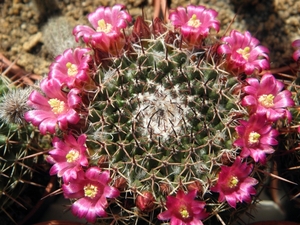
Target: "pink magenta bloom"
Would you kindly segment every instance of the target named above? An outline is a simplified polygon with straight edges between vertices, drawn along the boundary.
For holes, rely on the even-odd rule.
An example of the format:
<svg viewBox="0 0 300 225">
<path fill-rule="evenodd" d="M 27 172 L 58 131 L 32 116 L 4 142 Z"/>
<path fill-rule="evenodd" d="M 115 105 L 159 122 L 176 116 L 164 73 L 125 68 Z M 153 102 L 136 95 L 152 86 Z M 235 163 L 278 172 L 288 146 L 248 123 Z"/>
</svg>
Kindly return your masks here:
<svg viewBox="0 0 300 225">
<path fill-rule="evenodd" d="M 58 80 L 63 84 L 66 84 L 70 89 L 74 87 L 81 82 L 87 82 L 89 79 L 88 71 L 89 73 L 89 63 L 92 59 L 91 55 L 88 54 L 91 49 L 85 48 L 75 48 L 74 50 L 70 49 L 65 50 L 63 54 L 56 57 L 54 62 L 51 64 L 50 68 L 49 77 L 50 79 L 54 78 Z"/>
<path fill-rule="evenodd" d="M 266 120 L 265 116 L 260 116 L 256 114 L 253 114 L 248 121 L 240 120 L 240 125 L 236 127 L 236 131 L 239 137 L 234 143 L 234 145 L 242 148 L 240 155 L 243 158 L 248 157 L 249 155 L 253 158 L 255 162 L 260 162 L 265 165 L 266 159 L 266 154 L 270 154 L 274 152 L 273 146 L 278 144 L 277 137 L 279 134 L 278 130 L 272 129 L 271 123 Z"/>
<path fill-rule="evenodd" d="M 205 203 L 200 201 L 194 200 L 197 194 L 197 190 L 192 190 L 185 194 L 182 190 L 178 190 L 176 197 L 172 196 L 168 196 L 166 203 L 167 210 L 159 214 L 158 217 L 159 220 L 170 220 L 170 225 L 201 225 L 203 224 L 201 220 L 206 218 L 208 215 L 204 209 Z"/>
<path fill-rule="evenodd" d="M 88 19 L 91 24 L 93 28 L 86 26 L 80 25 L 76 26 L 73 30 L 73 35 L 75 35 L 77 42 L 81 36 L 84 42 L 105 52 L 110 52 L 114 50 L 120 50 L 124 45 L 124 38 L 121 29 L 125 28 L 127 27 L 127 23 L 131 21 L 132 19 L 129 13 L 124 10 L 125 6 L 118 4 L 111 8 L 107 7 L 99 7 L 95 12 L 88 14 Z"/>
<path fill-rule="evenodd" d="M 247 165 L 247 162 L 242 163 L 241 157 L 237 157 L 235 161 L 232 166 L 224 166 L 226 165 L 221 166 L 221 170 L 219 174 L 217 183 L 209 190 L 220 193 L 219 194 L 218 202 L 223 202 L 226 200 L 231 207 L 236 208 L 236 203 L 245 201 L 247 203 L 251 203 L 251 195 L 255 195 L 256 191 L 254 187 L 252 187 L 258 183 L 258 181 L 248 175 L 252 172 L 253 164 Z"/>
<path fill-rule="evenodd" d="M 118 197 L 120 193 L 118 189 L 107 184 L 110 182 L 110 175 L 109 171 L 105 171 L 101 172 L 101 169 L 97 167 L 89 167 L 85 173 L 81 170 L 81 174 L 78 174 L 78 179 L 74 180 L 67 184 L 63 184 L 62 187 L 64 194 L 65 198 L 77 199 L 72 205 L 71 209 L 74 214 L 80 218 L 86 218 L 88 222 L 94 223 L 97 216 L 104 217 L 107 215 L 105 210 L 108 206 L 107 198 L 114 198 Z"/>
<path fill-rule="evenodd" d="M 259 115 L 266 115 L 267 119 L 271 121 L 276 121 L 279 119 L 286 117 L 291 122 L 292 117 L 290 112 L 285 108 L 287 107 L 294 106 L 294 102 L 291 97 L 292 95 L 290 91 L 286 90 L 281 91 L 284 87 L 284 84 L 276 79 L 273 75 L 269 74 L 265 74 L 261 79 L 261 81 L 255 78 L 249 78 L 245 80 L 249 85 L 242 88 L 247 95 L 242 100 L 241 104 L 244 106 L 249 106 L 252 113 L 256 113 Z"/>
<path fill-rule="evenodd" d="M 293 40 L 292 45 L 294 47 L 298 49 L 293 53 L 293 59 L 296 61 L 298 61 L 300 57 L 300 39 L 298 39 L 294 41 Z"/>
<path fill-rule="evenodd" d="M 215 28 L 214 29 L 219 32 L 220 22 L 214 18 L 216 18 L 218 14 L 215 10 L 209 9 L 203 6 L 196 6 L 190 5 L 186 8 L 182 7 L 177 7 L 175 11 L 171 12 L 169 18 L 172 23 L 176 28 L 180 28 L 182 36 L 191 44 L 195 44 L 202 39 L 208 36 L 210 28 Z"/>
<path fill-rule="evenodd" d="M 70 134 L 65 136 L 63 140 L 60 140 L 58 137 L 54 137 L 52 142 L 54 149 L 49 152 L 50 155 L 47 156 L 47 162 L 54 164 L 51 168 L 49 174 L 53 175 L 57 174 L 58 177 L 63 177 L 64 182 L 68 182 L 72 179 L 77 179 L 77 172 L 83 169 L 81 168 L 88 166 L 87 153 L 87 149 L 85 145 L 86 138 L 86 134 L 79 135 L 78 140 L 72 135 Z"/>
<path fill-rule="evenodd" d="M 31 122 L 35 126 L 39 126 L 40 133 L 45 135 L 47 131 L 51 133 L 55 133 L 57 125 L 61 130 L 65 130 L 68 126 L 68 124 L 75 124 L 79 122 L 80 118 L 78 114 L 74 109 L 81 103 L 81 99 L 78 95 L 80 91 L 77 89 L 71 89 L 69 93 L 67 94 L 61 91 L 61 89 L 59 81 L 55 79 L 45 79 L 40 83 L 41 90 L 45 93 L 46 97 L 37 91 L 33 91 L 30 95 L 27 104 L 35 109 L 25 113 L 24 117 L 26 121 Z"/>
<path fill-rule="evenodd" d="M 252 37 L 250 33 L 247 30 L 244 35 L 235 30 L 231 30 L 230 36 L 223 37 L 221 40 L 226 43 L 219 46 L 218 50 L 217 50 L 219 54 L 226 54 L 227 58 L 227 65 L 233 69 L 238 70 L 238 72 L 244 72 L 248 75 L 252 74 L 256 68 L 259 72 L 263 69 L 269 69 L 269 59 L 268 55 L 269 51 L 265 46 L 259 46 L 259 42 L 256 38 Z"/>
</svg>

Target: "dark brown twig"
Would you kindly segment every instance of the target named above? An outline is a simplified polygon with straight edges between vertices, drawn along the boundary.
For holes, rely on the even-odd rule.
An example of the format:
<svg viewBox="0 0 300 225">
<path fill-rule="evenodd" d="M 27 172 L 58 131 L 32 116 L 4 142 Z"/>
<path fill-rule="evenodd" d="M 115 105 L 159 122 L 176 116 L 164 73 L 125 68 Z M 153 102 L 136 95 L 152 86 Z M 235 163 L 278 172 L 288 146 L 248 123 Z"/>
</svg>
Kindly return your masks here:
<svg viewBox="0 0 300 225">
<path fill-rule="evenodd" d="M 34 81 L 41 79 L 42 76 L 37 74 L 29 73 L 27 72 L 16 64 L 17 59 L 13 62 L 12 62 L 8 59 L 0 52 L 0 68 L 1 72 L 0 75 L 8 77 L 11 81 L 16 83 L 16 86 L 29 85 L 33 85 L 34 83 Z"/>
</svg>

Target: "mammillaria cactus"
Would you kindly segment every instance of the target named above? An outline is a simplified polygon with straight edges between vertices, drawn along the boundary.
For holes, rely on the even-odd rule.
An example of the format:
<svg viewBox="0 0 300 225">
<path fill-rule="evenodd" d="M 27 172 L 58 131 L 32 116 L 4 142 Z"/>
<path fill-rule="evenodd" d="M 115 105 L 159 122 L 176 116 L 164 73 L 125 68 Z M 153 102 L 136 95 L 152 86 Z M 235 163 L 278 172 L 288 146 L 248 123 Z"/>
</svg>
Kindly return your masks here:
<svg viewBox="0 0 300 225">
<path fill-rule="evenodd" d="M 39 127 L 42 134 L 50 133 L 56 136 L 53 140 L 54 149 L 49 152 L 48 161 L 54 164 L 49 173 L 62 177 L 62 189 L 65 197 L 72 200 L 72 212 L 80 218 L 85 218 L 90 222 L 107 219 L 111 224 L 159 224 L 168 221 L 172 224 L 228 224 L 250 205 L 255 202 L 255 196 L 263 184 L 264 170 L 277 142 L 278 131 L 276 125 L 279 120 L 288 122 L 291 118 L 288 108 L 294 104 L 289 91 L 284 90 L 284 85 L 270 74 L 259 76 L 259 72 L 269 67 L 267 49 L 259 45 L 259 41 L 247 33 L 243 34 L 233 30 L 229 36 L 218 38 L 219 24 L 216 11 L 199 6 L 180 7 L 170 13 L 170 24 L 163 24 L 158 18 L 148 22 L 139 16 L 131 27 L 132 18 L 121 4 L 110 8 L 101 7 L 87 16 L 93 27 L 79 25 L 72 31 L 78 41 L 82 36 L 86 46 L 67 50 L 55 59 L 50 68 L 49 76 L 41 82 L 42 93 L 35 91 L 30 95 L 28 103 L 34 109 L 25 114 L 26 120 Z"/>
</svg>

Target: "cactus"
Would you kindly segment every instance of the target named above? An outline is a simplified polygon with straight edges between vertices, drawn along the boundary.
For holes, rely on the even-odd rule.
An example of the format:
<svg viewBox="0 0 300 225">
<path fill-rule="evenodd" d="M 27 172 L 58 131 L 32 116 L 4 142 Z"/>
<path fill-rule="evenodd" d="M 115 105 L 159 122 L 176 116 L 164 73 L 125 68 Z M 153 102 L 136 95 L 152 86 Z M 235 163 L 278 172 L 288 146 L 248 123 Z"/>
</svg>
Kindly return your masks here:
<svg viewBox="0 0 300 225">
<path fill-rule="evenodd" d="M 85 218 L 90 222 L 106 220 L 112 224 L 159 224 L 169 220 L 171 224 L 229 224 L 256 201 L 257 195 L 263 186 L 267 162 L 274 151 L 273 146 L 278 145 L 276 122 L 289 120 L 291 116 L 287 108 L 294 104 L 288 91 L 282 90 L 284 86 L 271 75 L 258 76 L 259 72 L 269 67 L 267 51 L 249 32 L 242 34 L 233 30 L 228 37 L 217 38 L 216 32 L 220 29 L 216 11 L 200 6 L 179 7 L 170 14 L 171 24 L 164 24 L 157 18 L 151 22 L 138 17 L 132 27 L 127 27 L 132 19 L 121 4 L 111 8 L 100 7 L 87 17 L 93 27 L 79 25 L 73 29 L 77 42 L 81 37 L 88 47 L 68 49 L 52 63 L 48 77 L 41 82 L 41 89 L 44 95 L 36 91 L 30 95 L 28 103 L 34 109 L 25 114 L 25 120 L 39 127 L 41 134 L 54 133 L 53 148 L 46 159 L 53 165 L 49 173 L 62 178 L 64 196 L 72 200 L 72 212 L 80 218 Z M 286 100 L 281 105 L 278 100 Z"/>
<path fill-rule="evenodd" d="M 41 141 L 46 137 L 42 137 L 33 126 L 28 126 L 22 115 L 30 109 L 26 103 L 29 95 L 33 89 L 29 87 L 23 89 L 14 87 L 13 83 L 3 74 L 0 77 L 0 119 L 1 123 L 0 128 L 0 165 L 1 169 L 0 178 L 0 215 L 2 224 L 15 224 L 21 221 L 25 211 L 30 209 L 32 205 L 26 202 L 23 195 L 26 191 L 28 186 L 43 186 L 34 179 L 34 175 L 43 171 L 36 166 L 43 161 L 43 155 L 38 153 L 47 148 Z"/>
</svg>

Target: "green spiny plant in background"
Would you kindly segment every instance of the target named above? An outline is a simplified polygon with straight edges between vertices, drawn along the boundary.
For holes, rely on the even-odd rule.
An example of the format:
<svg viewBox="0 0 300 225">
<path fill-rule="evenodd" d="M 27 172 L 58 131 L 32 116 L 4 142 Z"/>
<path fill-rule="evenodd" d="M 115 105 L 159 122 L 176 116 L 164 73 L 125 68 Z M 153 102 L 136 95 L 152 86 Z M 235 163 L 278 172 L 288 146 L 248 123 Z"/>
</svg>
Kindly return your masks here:
<svg viewBox="0 0 300 225">
<path fill-rule="evenodd" d="M 30 109 L 26 103 L 29 95 L 32 92 L 33 88 L 29 87 L 24 89 L 15 87 L 15 86 L 3 72 L 0 77 L 0 166 L 1 170 L 0 175 L 0 215 L 2 224 L 15 224 L 21 221 L 22 217 L 17 208 L 29 209 L 27 208 L 33 207 L 25 201 L 22 193 L 25 193 L 27 187 L 31 185 L 38 186 L 42 186 L 42 184 L 36 183 L 33 179 L 33 175 L 40 171 L 37 165 L 43 161 L 43 155 L 38 153 L 46 149 L 46 142 L 42 140 L 47 138 L 41 136 L 33 126 L 29 126 L 24 119 L 24 113 Z"/>
<path fill-rule="evenodd" d="M 53 147 L 46 159 L 53 165 L 49 173 L 62 178 L 62 189 L 65 197 L 72 200 L 72 213 L 93 223 L 100 217 L 116 224 L 158 224 L 168 220 L 172 224 L 229 224 L 242 212 L 254 203 L 264 180 L 264 171 L 278 141 L 277 123 L 282 120 L 288 125 L 292 117 L 287 108 L 294 105 L 290 91 L 284 90 L 284 84 L 267 73 L 260 78 L 259 72 L 269 68 L 268 51 L 248 32 L 242 34 L 234 30 L 227 36 L 218 38 L 219 24 L 216 11 L 200 6 L 179 7 L 170 14 L 171 24 L 164 24 L 158 19 L 147 21 L 139 16 L 132 27 L 128 27 L 132 19 L 121 4 L 110 8 L 101 7 L 87 16 L 93 28 L 80 25 L 72 29 L 77 42 L 81 37 L 87 46 L 83 48 L 67 49 L 52 62 L 48 76 L 40 84 L 41 92 L 34 91 L 29 95 L 28 105 L 34 109 L 25 113 L 25 119 L 39 128 L 41 134 L 55 134 L 52 143 Z"/>
</svg>

